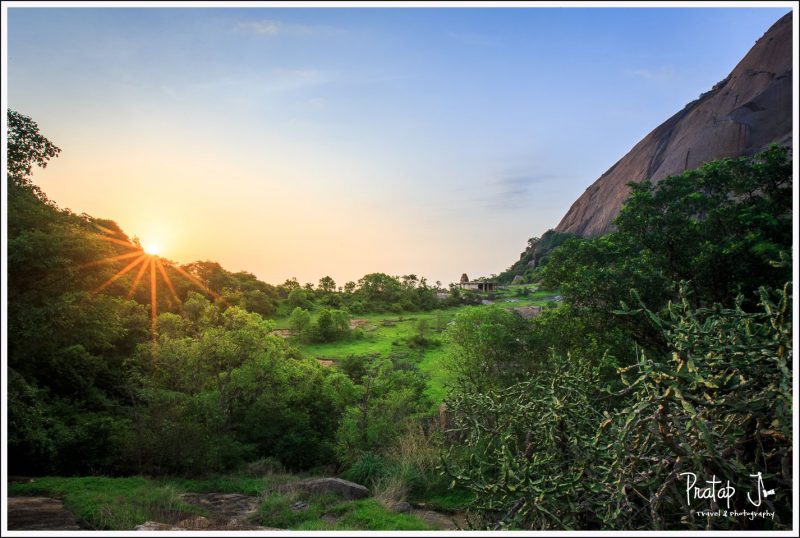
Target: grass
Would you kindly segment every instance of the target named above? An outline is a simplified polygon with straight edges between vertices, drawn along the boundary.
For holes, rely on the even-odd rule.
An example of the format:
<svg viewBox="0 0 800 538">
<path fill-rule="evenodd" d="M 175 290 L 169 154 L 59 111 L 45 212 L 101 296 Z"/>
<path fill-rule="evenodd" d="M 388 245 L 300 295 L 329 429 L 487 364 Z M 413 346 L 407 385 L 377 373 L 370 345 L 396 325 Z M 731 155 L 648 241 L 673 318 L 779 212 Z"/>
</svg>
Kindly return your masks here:
<svg viewBox="0 0 800 538">
<path fill-rule="evenodd" d="M 83 527 L 99 530 L 129 530 L 146 521 L 173 523 L 199 515 L 207 515 L 202 508 L 181 502 L 179 493 L 186 491 L 260 494 L 270 486 L 291 479 L 290 474 L 265 478 L 223 476 L 201 479 L 170 479 L 152 480 L 142 477 L 111 478 L 105 477 L 44 477 L 35 479 L 29 483 L 10 483 L 9 490 L 10 495 L 45 495 L 63 500 L 65 508 L 72 512 Z M 284 493 L 272 493 L 264 497 L 255 518 L 261 525 L 287 529 L 310 530 L 426 530 L 430 528 L 415 516 L 394 513 L 386 508 L 375 498 L 347 502 L 333 495 L 318 495 L 302 497 L 296 492 Z M 307 502 L 308 506 L 301 510 L 292 510 L 290 505 L 299 500 Z M 331 517 L 330 521 L 323 520 L 322 516 Z"/>
<path fill-rule="evenodd" d="M 320 495 L 302 496 L 296 492 L 272 493 L 265 497 L 259 508 L 256 516 L 258 523 L 264 526 L 296 530 L 430 530 L 429 526 L 417 517 L 390 511 L 375 499 L 365 499 L 353 501 L 345 501 L 334 495 Z M 307 503 L 306 507 L 296 510 L 291 509 L 292 505 L 299 501 Z"/>
<path fill-rule="evenodd" d="M 388 356 L 394 352 L 402 352 L 418 359 L 418 367 L 428 378 L 426 394 L 433 402 L 433 412 L 444 399 L 447 393 L 446 386 L 453 379 L 444 364 L 446 353 L 445 346 L 433 346 L 426 348 L 415 348 L 408 345 L 408 339 L 417 333 L 416 323 L 424 318 L 428 323 L 428 337 L 439 341 L 447 325 L 463 307 L 452 307 L 428 312 L 398 313 L 376 313 L 353 316 L 357 319 L 366 319 L 369 323 L 362 328 L 363 337 L 327 343 L 295 343 L 306 355 L 313 358 L 337 361 L 352 355 L 375 355 Z M 525 297 L 516 296 L 518 289 L 525 287 L 533 290 L 534 286 L 530 285 L 526 286 L 514 285 L 496 292 L 495 304 L 508 307 L 537 306 L 544 306 L 559 294 L 558 290 L 535 290 Z M 285 327 L 289 318 L 277 319 L 277 327 Z"/>
<path fill-rule="evenodd" d="M 407 340 L 417 334 L 417 323 L 421 320 L 427 321 L 428 327 L 426 337 L 441 341 L 441 334 L 446 326 L 460 309 L 456 307 L 428 312 L 405 313 L 401 315 L 393 313 L 359 315 L 356 319 L 365 319 L 370 322 L 362 328 L 363 337 L 327 343 L 296 343 L 308 357 L 337 361 L 352 355 L 377 355 L 386 356 L 398 352 L 403 353 L 417 360 L 419 369 L 429 377 L 426 393 L 434 403 L 434 409 L 443 400 L 446 393 L 445 386 L 449 378 L 442 362 L 444 355 L 444 346 L 431 346 L 426 348 L 412 347 Z"/>
<path fill-rule="evenodd" d="M 427 492 L 422 495 L 412 496 L 410 500 L 416 503 L 423 503 L 429 508 L 444 512 L 454 512 L 464 510 L 474 498 L 474 494 L 466 490 L 460 489 L 447 490 Z"/>
<path fill-rule="evenodd" d="M 62 499 L 65 507 L 75 515 L 76 519 L 82 526 L 99 530 L 129 530 L 148 520 L 170 523 L 205 513 L 201 508 L 181 502 L 176 488 L 169 484 L 159 484 L 142 477 L 115 478 L 101 477 L 44 477 L 35 479 L 29 483 L 9 483 L 9 493 L 13 495 L 44 495 Z"/>
<path fill-rule="evenodd" d="M 195 479 L 173 478 L 160 480 L 159 483 L 174 488 L 180 492 L 211 493 L 239 493 L 249 495 L 258 495 L 266 489 L 271 486 L 287 482 L 294 479 L 293 475 L 286 474 L 284 475 L 269 475 L 257 478 L 226 475 Z"/>
<path fill-rule="evenodd" d="M 428 380 L 425 393 L 434 403 L 435 408 L 443 401 L 447 394 L 447 385 L 453 378 L 452 374 L 445 366 L 445 361 L 446 351 L 444 347 L 426 350 L 418 366 L 419 369 L 427 376 Z"/>
</svg>

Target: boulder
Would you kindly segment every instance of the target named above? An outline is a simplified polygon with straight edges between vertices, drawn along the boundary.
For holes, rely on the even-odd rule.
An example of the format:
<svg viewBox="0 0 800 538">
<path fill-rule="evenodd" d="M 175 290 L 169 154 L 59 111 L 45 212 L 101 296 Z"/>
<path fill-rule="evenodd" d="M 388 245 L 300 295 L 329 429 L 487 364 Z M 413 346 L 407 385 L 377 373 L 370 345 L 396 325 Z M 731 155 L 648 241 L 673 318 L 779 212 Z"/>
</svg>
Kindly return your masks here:
<svg viewBox="0 0 800 538">
<path fill-rule="evenodd" d="M 397 502 L 392 504 L 389 508 L 394 512 L 399 513 L 408 513 L 412 511 L 412 506 L 408 502 L 403 501 Z"/>
<path fill-rule="evenodd" d="M 369 490 L 365 486 L 339 478 L 316 478 L 298 481 L 290 484 L 291 489 L 304 492 L 308 494 L 334 494 L 345 499 L 350 500 L 360 499 L 369 497 Z"/>
</svg>

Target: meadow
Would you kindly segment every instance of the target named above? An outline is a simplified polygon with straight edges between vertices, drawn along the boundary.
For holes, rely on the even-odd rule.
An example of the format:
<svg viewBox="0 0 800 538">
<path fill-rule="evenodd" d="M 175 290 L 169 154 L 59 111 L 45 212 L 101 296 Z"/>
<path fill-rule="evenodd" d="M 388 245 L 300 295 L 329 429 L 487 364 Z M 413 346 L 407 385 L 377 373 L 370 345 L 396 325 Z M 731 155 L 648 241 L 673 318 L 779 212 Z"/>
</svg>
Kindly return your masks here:
<svg viewBox="0 0 800 538">
<path fill-rule="evenodd" d="M 376 313 L 359 315 L 355 320 L 360 334 L 355 338 L 325 343 L 295 343 L 306 356 L 322 361 L 330 361 L 335 365 L 337 361 L 352 356 L 386 356 L 399 353 L 411 357 L 416 363 L 418 368 L 426 377 L 426 394 L 437 408 L 446 396 L 448 382 L 453 382 L 453 375 L 445 366 L 447 352 L 442 340 L 442 336 L 448 325 L 463 307 L 446 307 L 428 312 L 420 311 L 400 314 L 388 313 Z M 533 285 L 509 285 L 501 287 L 498 291 L 481 295 L 487 300 L 506 308 L 532 306 L 555 307 L 558 290 L 541 290 Z M 420 322 L 424 323 L 423 336 L 430 339 L 429 345 L 415 345 L 411 341 L 414 336 L 420 334 Z M 277 329 L 288 330 L 290 319 L 286 316 L 275 320 Z"/>
</svg>

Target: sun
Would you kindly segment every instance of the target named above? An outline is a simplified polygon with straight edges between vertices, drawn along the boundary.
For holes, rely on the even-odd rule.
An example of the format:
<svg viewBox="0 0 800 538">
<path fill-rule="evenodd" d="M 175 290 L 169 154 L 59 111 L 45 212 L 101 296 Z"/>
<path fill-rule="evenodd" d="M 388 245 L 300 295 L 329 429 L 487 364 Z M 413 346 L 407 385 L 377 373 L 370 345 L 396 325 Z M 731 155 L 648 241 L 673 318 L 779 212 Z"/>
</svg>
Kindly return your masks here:
<svg viewBox="0 0 800 538">
<path fill-rule="evenodd" d="M 116 273 L 92 290 L 93 294 L 99 293 L 126 274 L 138 266 L 138 269 L 127 294 L 128 300 L 133 297 L 140 283 L 148 271 L 150 283 L 151 328 L 153 340 L 157 337 L 157 324 L 158 286 L 157 282 L 159 273 L 170 294 L 170 303 L 180 305 L 181 301 L 169 275 L 168 270 L 176 272 L 215 299 L 223 300 L 218 294 L 209 288 L 206 284 L 177 264 L 160 257 L 160 246 L 156 243 L 147 243 L 141 247 L 137 240 L 134 244 L 123 234 L 119 237 L 120 232 L 108 229 L 95 223 L 98 231 L 93 237 L 126 247 L 132 250 L 124 253 L 89 262 L 77 267 L 81 269 L 124 260 L 132 260 Z"/>
</svg>

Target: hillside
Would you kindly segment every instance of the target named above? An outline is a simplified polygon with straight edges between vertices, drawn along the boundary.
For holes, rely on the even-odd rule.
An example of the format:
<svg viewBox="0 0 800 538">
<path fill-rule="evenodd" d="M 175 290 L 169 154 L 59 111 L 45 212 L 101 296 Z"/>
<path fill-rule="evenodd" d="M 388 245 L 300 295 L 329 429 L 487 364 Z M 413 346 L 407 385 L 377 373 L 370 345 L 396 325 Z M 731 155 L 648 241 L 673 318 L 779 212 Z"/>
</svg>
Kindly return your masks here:
<svg viewBox="0 0 800 538">
<path fill-rule="evenodd" d="M 657 181 L 715 159 L 754 154 L 774 141 L 788 147 L 792 142 L 792 18 L 790 12 L 776 22 L 754 46 L 726 78 L 657 127 L 589 187 L 572 205 L 555 230 L 562 233 L 572 233 L 587 237 L 607 233 L 630 191 L 627 183 L 650 179 Z"/>
</svg>

